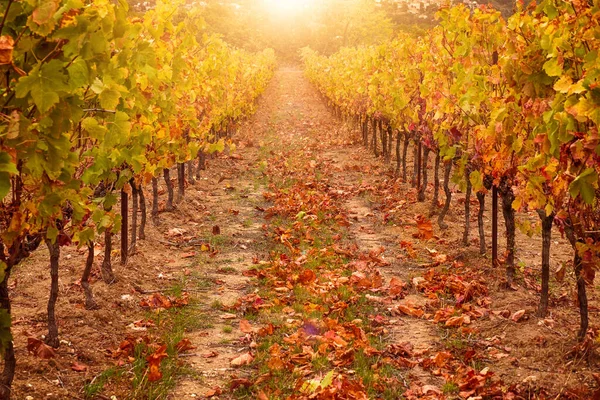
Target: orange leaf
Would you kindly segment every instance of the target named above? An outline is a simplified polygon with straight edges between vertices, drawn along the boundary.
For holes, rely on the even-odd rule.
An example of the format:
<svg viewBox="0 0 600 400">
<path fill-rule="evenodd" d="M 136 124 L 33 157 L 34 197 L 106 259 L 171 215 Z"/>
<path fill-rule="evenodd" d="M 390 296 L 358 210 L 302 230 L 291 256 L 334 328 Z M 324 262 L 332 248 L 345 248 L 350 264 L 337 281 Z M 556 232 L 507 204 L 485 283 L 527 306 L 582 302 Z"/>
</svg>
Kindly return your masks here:
<svg viewBox="0 0 600 400">
<path fill-rule="evenodd" d="M 30 337 L 28 339 L 27 350 L 32 353 L 36 356 L 42 359 L 50 359 L 56 356 L 54 349 L 47 345 L 42 341 L 36 338 Z"/>
<path fill-rule="evenodd" d="M 416 220 L 418 231 L 414 236 L 418 238 L 427 240 L 433 238 L 433 229 L 431 221 L 422 215 L 417 215 Z"/>
<path fill-rule="evenodd" d="M 315 272 L 309 269 L 305 269 L 300 273 L 299 278 L 299 282 L 305 285 L 309 284 L 316 280 L 316 276 Z"/>
<path fill-rule="evenodd" d="M 205 398 L 211 398 L 222 394 L 222 390 L 221 388 L 217 386 L 217 387 L 210 389 L 204 394 Z"/>
<path fill-rule="evenodd" d="M 457 327 L 461 326 L 464 322 L 464 317 L 462 316 L 455 316 L 457 317 L 452 317 L 447 320 L 445 324 L 446 327 Z"/>
<path fill-rule="evenodd" d="M 162 373 L 160 370 L 160 364 L 163 359 L 169 357 L 166 353 L 167 346 L 163 345 L 156 350 L 153 354 L 149 355 L 146 359 L 149 364 L 149 368 L 148 379 L 150 382 L 154 382 L 159 381 L 162 377 Z"/>
<path fill-rule="evenodd" d="M 402 293 L 403 290 L 405 285 L 403 281 L 398 278 L 394 277 L 393 277 L 390 282 L 388 291 L 391 296 L 396 296 Z"/>
<path fill-rule="evenodd" d="M 187 338 L 183 338 L 183 339 L 179 341 L 176 345 L 176 348 L 179 354 L 180 353 L 190 350 L 196 349 L 196 347 L 192 345 L 190 340 Z"/>
<path fill-rule="evenodd" d="M 88 367 L 85 365 L 74 362 L 71 367 L 72 370 L 76 372 L 83 372 L 87 371 Z"/>
<path fill-rule="evenodd" d="M 513 322 L 518 322 L 522 319 L 525 314 L 525 310 L 520 310 L 516 312 L 511 316 L 511 320 L 515 321 Z"/>
<path fill-rule="evenodd" d="M 452 354 L 448 352 L 438 352 L 434 358 L 433 360 L 436 366 L 440 368 L 445 366 L 450 359 L 452 358 Z"/>
<path fill-rule="evenodd" d="M 242 319 L 244 320 L 240 320 L 239 326 L 241 331 L 244 333 L 253 333 L 255 330 L 251 325 L 248 320 Z"/>
<path fill-rule="evenodd" d="M 238 367 L 250 364 L 254 359 L 254 357 L 249 353 L 245 353 L 236 358 L 232 360 L 231 360 L 230 364 L 235 367 Z"/>
<path fill-rule="evenodd" d="M 258 395 L 258 400 L 269 400 L 268 396 L 263 392 L 265 391 L 260 391 Z"/>
<path fill-rule="evenodd" d="M 8 65 L 12 64 L 13 60 L 13 55 L 14 41 L 11 36 L 4 35 L 0 37 L 0 65 Z"/>
<path fill-rule="evenodd" d="M 413 316 L 419 318 L 423 316 L 424 312 L 423 310 L 410 307 L 406 305 L 398 305 L 397 310 L 402 313 L 406 315 Z"/>
</svg>

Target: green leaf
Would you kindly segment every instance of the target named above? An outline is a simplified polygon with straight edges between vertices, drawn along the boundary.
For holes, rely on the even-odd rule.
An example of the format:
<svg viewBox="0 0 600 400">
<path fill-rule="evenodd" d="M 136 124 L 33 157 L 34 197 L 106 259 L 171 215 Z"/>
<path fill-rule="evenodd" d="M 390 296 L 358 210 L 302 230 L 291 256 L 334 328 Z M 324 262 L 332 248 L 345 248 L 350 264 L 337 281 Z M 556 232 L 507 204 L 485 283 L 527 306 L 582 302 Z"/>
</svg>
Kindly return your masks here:
<svg viewBox="0 0 600 400">
<path fill-rule="evenodd" d="M 11 189 L 11 185 L 10 176 L 7 172 L 0 172 L 0 200 L 2 200 L 7 196 Z"/>
<path fill-rule="evenodd" d="M 572 198 L 576 198 L 580 195 L 584 202 L 591 205 L 594 201 L 595 197 L 595 190 L 598 184 L 598 175 L 595 169 L 591 168 L 588 168 L 581 174 L 570 184 L 569 188 L 569 192 Z"/>
<path fill-rule="evenodd" d="M 59 233 L 58 229 L 54 226 L 50 226 L 47 228 L 46 237 L 53 243 L 55 243 L 56 239 L 57 238 Z"/>
<path fill-rule="evenodd" d="M 83 87 L 89 85 L 89 81 L 90 79 L 88 66 L 85 60 L 79 58 L 72 63 L 67 69 L 69 77 L 69 85 L 72 90 Z"/>
<path fill-rule="evenodd" d="M 472 173 L 471 171 L 469 178 L 473 188 L 473 190 L 477 192 L 477 191 L 481 190 L 484 186 L 483 178 L 480 172 L 478 171 L 473 171 Z"/>
<path fill-rule="evenodd" d="M 102 91 L 99 96 L 100 103 L 103 108 L 109 110 L 115 110 L 119 103 L 121 97 L 121 93 L 117 90 L 109 87 L 105 87 Z"/>
<path fill-rule="evenodd" d="M 8 153 L 4 152 L 0 152 L 0 172 L 7 172 L 13 174 L 18 174 L 18 171 L 15 164 L 13 162 L 11 157 Z"/>
<path fill-rule="evenodd" d="M 559 63 L 557 58 L 552 58 L 545 63 L 543 67 L 548 76 L 553 77 L 561 76 L 563 72 L 563 66 Z"/>
<path fill-rule="evenodd" d="M 45 64 L 36 66 L 28 75 L 21 78 L 15 87 L 17 98 L 25 98 L 29 93 L 41 113 L 45 113 L 60 101 L 59 93 L 66 89 L 64 82 L 65 75 L 62 72 L 62 63 L 58 60 L 53 60 Z"/>
<path fill-rule="evenodd" d="M 98 139 L 102 139 L 108 129 L 104 126 L 99 124 L 95 118 L 89 117 L 83 120 L 81 124 L 82 128 L 93 138 Z"/>
</svg>

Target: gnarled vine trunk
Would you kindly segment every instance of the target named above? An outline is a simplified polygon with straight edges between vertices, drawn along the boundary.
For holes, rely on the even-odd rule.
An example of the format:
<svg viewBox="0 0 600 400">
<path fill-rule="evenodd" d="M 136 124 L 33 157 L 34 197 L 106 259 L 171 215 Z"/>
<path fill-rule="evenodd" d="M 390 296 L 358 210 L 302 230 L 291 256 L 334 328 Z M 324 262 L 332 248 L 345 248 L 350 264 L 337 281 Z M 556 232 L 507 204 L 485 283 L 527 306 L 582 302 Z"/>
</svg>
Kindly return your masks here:
<svg viewBox="0 0 600 400">
<path fill-rule="evenodd" d="M 450 188 L 449 189 L 450 176 L 452 168 L 452 161 L 447 161 L 444 167 L 444 177 L 443 186 L 446 197 L 446 200 L 444 206 L 439 215 L 438 220 L 438 224 L 441 229 L 447 229 L 448 227 L 447 223 L 444 222 L 445 217 L 450 207 L 451 200 L 452 194 Z"/>
<path fill-rule="evenodd" d="M 402 162 L 401 155 L 401 135 L 399 129 L 397 132 L 396 138 L 397 136 L 396 145 L 396 168 L 395 173 L 396 177 L 398 177 L 400 173 L 401 163 Z"/>
<path fill-rule="evenodd" d="M 196 172 L 196 178 L 198 181 L 201 177 L 201 171 L 206 170 L 206 153 L 202 150 L 200 150 L 197 157 L 198 159 L 197 167 Z"/>
<path fill-rule="evenodd" d="M 112 248 L 112 231 L 108 227 L 105 231 L 105 238 L 104 259 L 101 268 L 102 277 L 105 283 L 110 284 L 114 283 L 116 280 L 112 268 L 111 258 Z"/>
<path fill-rule="evenodd" d="M 426 195 L 426 191 L 428 183 L 428 162 L 430 150 L 426 145 L 423 150 L 422 169 L 422 180 L 418 195 L 418 202 L 424 202 Z"/>
<path fill-rule="evenodd" d="M 138 218 L 139 196 L 139 191 L 134 181 L 132 179 L 131 183 L 132 193 L 132 209 L 131 232 L 131 242 L 128 251 L 130 256 L 135 253 L 135 249 L 137 242 L 137 232 L 138 228 L 137 224 Z"/>
<path fill-rule="evenodd" d="M 477 192 L 476 194 L 479 204 L 478 217 L 478 224 L 479 242 L 480 254 L 485 255 L 487 250 L 486 246 L 484 225 L 485 201 L 485 192 Z"/>
<path fill-rule="evenodd" d="M 437 211 L 439 206 L 439 194 L 440 182 L 439 175 L 440 157 L 439 152 L 436 151 L 436 154 L 434 166 L 434 188 L 432 201 L 430 213 L 430 217 L 434 215 Z"/>
<path fill-rule="evenodd" d="M 407 156 L 409 143 L 410 139 L 408 134 L 406 131 L 404 134 L 404 143 L 402 159 L 402 165 L 403 173 L 402 178 L 404 182 L 407 182 Z"/>
<path fill-rule="evenodd" d="M 465 204 L 465 223 L 463 235 L 463 246 L 469 246 L 470 226 L 470 205 L 472 190 L 472 185 L 470 179 L 470 175 L 471 169 L 467 164 L 465 167 L 464 175 L 466 183 Z"/>
<path fill-rule="evenodd" d="M 159 217 L 159 211 L 158 202 L 159 198 L 158 187 L 158 180 L 155 176 L 152 179 L 152 189 L 153 193 L 152 204 L 151 217 L 152 215 L 152 221 L 155 226 L 158 226 L 160 222 Z"/>
<path fill-rule="evenodd" d="M 584 239 L 579 240 L 576 238 L 575 233 L 571 224 L 571 221 L 567 221 L 565 225 L 565 233 L 574 251 L 574 270 L 576 278 L 577 292 L 577 297 L 580 314 L 580 328 L 576 338 L 581 342 L 585 339 L 589 326 L 589 312 L 585 278 L 583 272 L 583 260 L 577 248 L 577 244 Z"/>
<path fill-rule="evenodd" d="M 185 195 L 185 163 L 178 163 L 177 165 L 178 179 L 178 184 L 177 203 L 179 203 L 184 200 L 183 199 Z"/>
<path fill-rule="evenodd" d="M 85 308 L 88 310 L 98 309 L 98 306 L 94 298 L 93 293 L 89 281 L 94 260 L 94 248 L 95 246 L 94 241 L 90 240 L 87 244 L 88 254 L 85 266 L 82 274 L 81 281 L 81 285 L 84 291 L 85 297 Z"/>
<path fill-rule="evenodd" d="M 121 191 L 121 265 L 126 265 L 127 263 L 129 251 L 128 242 L 128 201 L 128 194 L 123 188 Z"/>
<path fill-rule="evenodd" d="M 502 183 L 500 190 L 502 201 L 502 211 L 505 222 L 506 234 L 506 258 L 505 262 L 507 283 L 509 286 L 512 285 L 515 273 L 515 236 L 516 232 L 515 221 L 515 211 L 512 205 L 515 199 L 512 189 L 506 181 Z"/>
<path fill-rule="evenodd" d="M 550 268 L 550 255 L 551 241 L 552 227 L 555 216 L 555 214 L 546 215 L 545 210 L 537 210 L 542 223 L 542 288 L 540 297 L 540 301 L 537 313 L 539 317 L 546 317 L 548 312 L 549 294 Z"/>
<path fill-rule="evenodd" d="M 167 187 L 167 191 L 168 195 L 167 202 L 165 206 L 165 210 L 169 212 L 174 210 L 173 202 L 174 200 L 174 190 L 170 175 L 170 170 L 166 168 L 163 171 L 164 179 Z"/>
<path fill-rule="evenodd" d="M 139 230 L 139 240 L 145 240 L 145 232 L 147 219 L 146 201 L 143 188 L 141 185 L 138 189 L 139 199 L 139 205 L 141 213 L 141 218 Z"/>
<path fill-rule="evenodd" d="M 372 141 L 373 149 L 375 157 L 379 157 L 378 145 L 377 140 L 377 121 L 374 117 L 372 120 L 372 131 L 373 129 L 372 137 Z"/>
<path fill-rule="evenodd" d="M 45 339 L 46 344 L 57 349 L 59 346 L 58 328 L 57 324 L 55 310 L 59 292 L 59 285 L 58 281 L 59 275 L 60 245 L 58 239 L 53 244 L 50 239 L 46 239 L 46 244 L 48 248 L 50 257 L 50 269 L 51 281 L 50 294 L 47 307 L 48 333 Z"/>
</svg>

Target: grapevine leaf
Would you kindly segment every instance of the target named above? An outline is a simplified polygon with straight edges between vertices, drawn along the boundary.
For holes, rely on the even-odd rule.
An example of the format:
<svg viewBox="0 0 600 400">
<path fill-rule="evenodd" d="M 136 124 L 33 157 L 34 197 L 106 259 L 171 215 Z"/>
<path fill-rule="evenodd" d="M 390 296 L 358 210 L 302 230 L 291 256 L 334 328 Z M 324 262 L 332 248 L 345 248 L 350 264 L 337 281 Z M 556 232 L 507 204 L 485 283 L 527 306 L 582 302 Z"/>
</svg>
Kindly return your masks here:
<svg viewBox="0 0 600 400">
<path fill-rule="evenodd" d="M 598 183 L 598 173 L 592 168 L 588 168 L 581 174 L 570 184 L 569 189 L 570 197 L 576 198 L 580 195 L 584 202 L 588 204 L 592 204 L 595 198 L 595 188 Z"/>
<path fill-rule="evenodd" d="M 0 200 L 2 200 L 7 196 L 11 189 L 10 175 L 6 172 L 0 172 Z"/>
<path fill-rule="evenodd" d="M 15 164 L 13 162 L 11 157 L 8 153 L 4 152 L 0 152 L 0 172 L 7 172 L 13 174 L 18 174 L 18 171 Z"/>
<path fill-rule="evenodd" d="M 65 89 L 64 80 L 64 76 L 62 72 L 62 63 L 58 60 L 53 60 L 45 64 L 36 66 L 28 75 L 21 78 L 16 86 L 16 93 L 18 98 L 24 98 L 30 93 L 35 104 L 41 113 L 44 113 L 60 101 L 59 93 Z"/>
</svg>

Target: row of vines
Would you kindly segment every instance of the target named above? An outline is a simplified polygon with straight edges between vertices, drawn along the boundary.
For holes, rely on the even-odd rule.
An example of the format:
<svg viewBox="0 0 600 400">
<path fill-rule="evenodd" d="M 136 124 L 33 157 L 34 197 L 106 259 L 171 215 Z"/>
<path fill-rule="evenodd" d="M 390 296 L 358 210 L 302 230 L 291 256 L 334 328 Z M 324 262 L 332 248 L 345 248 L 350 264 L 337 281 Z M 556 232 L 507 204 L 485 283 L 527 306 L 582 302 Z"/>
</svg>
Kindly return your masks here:
<svg viewBox="0 0 600 400">
<path fill-rule="evenodd" d="M 308 49 L 302 50 L 306 74 L 340 115 L 356 123 L 362 132 L 364 144 L 389 161 L 396 157 L 396 174 L 407 180 L 406 163 L 409 144 L 413 146 L 415 169 L 412 181 L 417 188 L 419 201 L 425 201 L 428 184 L 429 155 L 434 157 L 432 215 L 438 211 L 438 198 L 443 187 L 446 201 L 437 218 L 440 228 L 447 228 L 444 218 L 451 204 L 451 181 L 466 194 L 463 245 L 469 245 L 471 195 L 475 194 L 479 202 L 478 220 L 480 251 L 486 253 L 483 216 L 486 196 L 491 192 L 494 214 L 498 212 L 498 197 L 506 228 L 505 264 L 507 285 L 512 285 L 515 272 L 515 215 L 517 211 L 538 213 L 542 232 L 542 292 L 538 312 L 541 317 L 548 313 L 551 232 L 554 225 L 566 235 L 573 248 L 578 301 L 581 317 L 578 339 L 583 340 L 588 330 L 586 283 L 593 281 L 600 251 L 600 138 L 597 133 L 600 122 L 600 2 L 584 0 L 543 0 L 517 12 L 506 21 L 497 11 L 483 6 L 473 11 L 462 5 L 439 10 L 439 24 L 419 37 L 402 35 L 390 42 L 377 46 L 343 49 L 328 58 Z M 497 243 L 492 246 L 494 265 L 498 265 Z M 497 217 L 492 220 L 492 236 L 497 235 Z"/>
<path fill-rule="evenodd" d="M 218 37 L 204 34 L 204 22 L 198 9 L 187 7 L 184 1 L 159 1 L 154 9 L 142 15 L 131 14 L 126 1 L 92 0 L 8 0 L 0 4 L 0 195 L 0 338 L 5 367 L 0 377 L 0 398 L 9 398 L 16 365 L 12 339 L 8 281 L 13 269 L 44 242 L 49 250 L 52 284 L 48 309 L 48 345 L 58 347 L 59 341 L 54 308 L 58 294 L 58 277 L 61 246 L 74 245 L 90 249 L 81 282 L 86 294 L 86 308 L 97 308 L 89 283 L 90 270 L 93 264 L 95 242 L 100 235 L 104 236 L 105 257 L 102 265 L 102 277 L 107 284 L 115 280 L 111 265 L 111 236 L 121 230 L 121 260 L 124 264 L 138 237 L 143 239 L 146 220 L 146 203 L 143 188 L 152 183 L 154 197 L 151 215 L 158 222 L 158 178 L 164 176 L 168 189 L 167 210 L 184 194 L 186 180 L 192 180 L 203 166 L 206 155 L 233 147 L 227 137 L 240 119 L 254 111 L 256 98 L 263 92 L 275 69 L 275 56 L 272 50 L 254 54 L 230 47 Z M 170 175 L 171 168 L 176 168 L 180 188 L 175 196 Z M 128 225 L 129 194 L 133 211 Z M 139 227 L 137 221 L 138 210 L 142 215 Z"/>
</svg>

